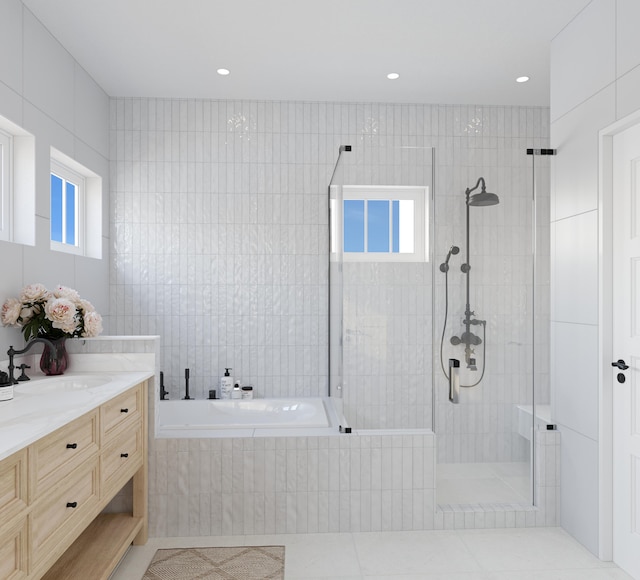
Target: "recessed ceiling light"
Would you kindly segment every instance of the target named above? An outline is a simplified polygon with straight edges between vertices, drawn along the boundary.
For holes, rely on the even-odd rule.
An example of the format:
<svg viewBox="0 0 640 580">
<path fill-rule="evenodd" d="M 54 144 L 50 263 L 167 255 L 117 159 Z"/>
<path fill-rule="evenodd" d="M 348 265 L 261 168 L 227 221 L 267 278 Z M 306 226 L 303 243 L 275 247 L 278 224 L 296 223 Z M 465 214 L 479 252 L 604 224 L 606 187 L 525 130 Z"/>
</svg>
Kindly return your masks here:
<svg viewBox="0 0 640 580">
<path fill-rule="evenodd" d="M 522 83 L 526 82 L 530 80 L 530 77 L 526 76 L 521 76 L 516 78 L 516 82 L 521 83 Z"/>
<path fill-rule="evenodd" d="M 387 78 L 391 80 L 395 80 L 399 78 L 400 75 L 397 73 L 389 73 L 388 75 L 387 73 Z"/>
<path fill-rule="evenodd" d="M 224 68 L 220 68 L 216 70 L 219 75 L 225 76 L 230 74 L 230 70 Z"/>
</svg>

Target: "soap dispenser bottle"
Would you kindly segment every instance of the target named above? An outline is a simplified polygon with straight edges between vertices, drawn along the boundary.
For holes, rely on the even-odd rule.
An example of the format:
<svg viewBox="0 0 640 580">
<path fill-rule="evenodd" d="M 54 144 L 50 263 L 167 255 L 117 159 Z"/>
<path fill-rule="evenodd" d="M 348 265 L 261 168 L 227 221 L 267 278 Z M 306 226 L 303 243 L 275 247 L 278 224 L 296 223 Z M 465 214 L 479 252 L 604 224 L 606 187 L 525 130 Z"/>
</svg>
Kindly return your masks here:
<svg viewBox="0 0 640 580">
<path fill-rule="evenodd" d="M 228 371 L 233 370 L 230 368 L 225 368 L 225 374 L 221 377 L 220 382 L 220 395 L 222 399 L 230 399 L 232 392 L 234 383 L 233 378 Z"/>
</svg>

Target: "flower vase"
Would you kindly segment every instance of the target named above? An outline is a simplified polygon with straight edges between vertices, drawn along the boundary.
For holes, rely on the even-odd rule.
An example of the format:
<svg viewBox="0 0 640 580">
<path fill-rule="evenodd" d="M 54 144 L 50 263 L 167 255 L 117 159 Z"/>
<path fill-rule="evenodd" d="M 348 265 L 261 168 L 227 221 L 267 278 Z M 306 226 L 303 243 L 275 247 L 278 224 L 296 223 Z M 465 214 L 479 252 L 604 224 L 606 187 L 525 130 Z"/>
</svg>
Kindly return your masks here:
<svg viewBox="0 0 640 580">
<path fill-rule="evenodd" d="M 44 349 L 41 356 L 40 363 L 40 368 L 45 375 L 50 376 L 63 374 L 68 365 L 68 356 L 65 344 L 66 338 L 60 338 L 51 341 L 55 347 L 55 352 L 53 352 L 48 344 L 44 344 Z"/>
</svg>

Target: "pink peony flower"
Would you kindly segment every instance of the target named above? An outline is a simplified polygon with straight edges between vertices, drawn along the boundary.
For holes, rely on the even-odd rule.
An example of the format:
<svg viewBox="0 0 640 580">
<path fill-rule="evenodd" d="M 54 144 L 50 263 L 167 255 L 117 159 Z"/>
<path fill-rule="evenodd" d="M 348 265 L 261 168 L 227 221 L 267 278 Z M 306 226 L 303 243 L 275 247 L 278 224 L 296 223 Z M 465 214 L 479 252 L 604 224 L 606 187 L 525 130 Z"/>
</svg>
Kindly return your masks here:
<svg viewBox="0 0 640 580">
<path fill-rule="evenodd" d="M 18 326 L 18 320 L 20 316 L 22 308 L 22 305 L 20 301 L 14 298 L 9 298 L 3 304 L 1 312 L 1 321 L 4 326 Z"/>
<path fill-rule="evenodd" d="M 85 313 L 83 318 L 84 324 L 84 329 L 82 335 L 84 337 L 94 337 L 98 335 L 102 332 L 102 317 L 96 311 L 90 311 Z"/>
<path fill-rule="evenodd" d="M 33 302 L 41 300 L 42 301 L 49 299 L 50 293 L 43 284 L 36 283 L 38 284 L 31 284 L 24 287 L 21 292 L 20 297 L 20 302 Z"/>
<path fill-rule="evenodd" d="M 75 318 L 76 312 L 76 308 L 73 302 L 65 298 L 53 298 L 46 303 L 45 308 L 45 312 L 46 318 L 50 320 L 54 328 L 60 329 L 64 332 L 71 334 L 76 330 L 76 322 Z"/>
<path fill-rule="evenodd" d="M 78 306 L 81 311 L 85 313 L 94 312 L 95 312 L 95 308 L 92 303 L 87 300 L 83 299 L 80 299 L 77 303 Z"/>
<path fill-rule="evenodd" d="M 59 285 L 53 290 L 53 294 L 55 298 L 63 298 L 68 300 L 76 304 L 80 301 L 80 297 L 79 293 L 75 290 L 65 286 Z"/>
<path fill-rule="evenodd" d="M 39 306 L 22 307 L 20 314 L 20 324 L 23 325 L 28 322 L 37 314 L 42 311 L 41 306 L 37 305 Z"/>
<path fill-rule="evenodd" d="M 70 338 L 79 336 L 90 337 L 96 336 L 102 332 L 102 318 L 96 311 L 92 303 L 87 300 L 82 299 L 77 291 L 66 286 L 58 285 L 53 292 L 49 292 L 43 284 L 32 284 L 24 287 L 18 299 L 12 298 L 7 299 L 1 308 L 0 319 L 3 325 L 20 327 L 26 341 L 33 338 L 42 337 L 53 339 L 64 337 Z"/>
</svg>

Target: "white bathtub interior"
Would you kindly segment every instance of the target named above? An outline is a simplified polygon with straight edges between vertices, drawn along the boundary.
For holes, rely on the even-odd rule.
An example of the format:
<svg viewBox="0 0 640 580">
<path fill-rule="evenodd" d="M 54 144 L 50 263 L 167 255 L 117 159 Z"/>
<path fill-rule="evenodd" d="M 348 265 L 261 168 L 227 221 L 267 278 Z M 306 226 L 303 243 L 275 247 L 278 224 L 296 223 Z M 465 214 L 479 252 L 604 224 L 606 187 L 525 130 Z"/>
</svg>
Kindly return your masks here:
<svg viewBox="0 0 640 580">
<path fill-rule="evenodd" d="M 340 416 L 338 403 L 332 398 L 279 398 L 240 400 L 197 400 L 159 401 L 156 407 L 156 438 L 262 437 L 302 435 L 326 435 L 339 432 L 340 428 L 347 426 L 345 420 Z"/>
</svg>

